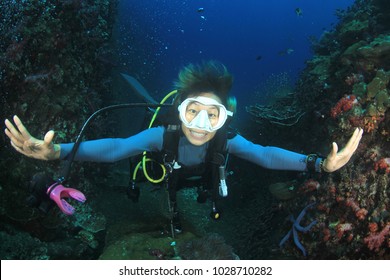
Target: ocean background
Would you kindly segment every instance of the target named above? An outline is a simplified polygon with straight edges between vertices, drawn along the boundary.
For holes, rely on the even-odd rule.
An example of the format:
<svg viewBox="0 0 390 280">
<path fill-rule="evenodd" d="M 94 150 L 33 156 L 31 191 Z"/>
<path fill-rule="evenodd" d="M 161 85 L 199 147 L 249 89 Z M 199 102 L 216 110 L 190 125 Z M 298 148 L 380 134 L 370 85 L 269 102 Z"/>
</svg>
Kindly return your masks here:
<svg viewBox="0 0 390 280">
<path fill-rule="evenodd" d="M 171 90 L 180 68 L 189 63 L 195 63 L 211 59 L 217 60 L 225 64 L 234 76 L 235 80 L 232 93 L 238 100 L 239 108 L 265 100 L 261 92 L 266 85 L 281 86 L 294 84 L 305 65 L 305 61 L 312 58 L 311 44 L 320 38 L 323 33 L 332 29 L 338 21 L 337 12 L 346 8 L 352 4 L 354 0 L 281 0 L 271 1 L 249 0 L 231 0 L 227 1 L 215 0 L 184 1 L 180 0 L 149 0 L 144 1 L 130 0 L 119 2 L 117 22 L 117 31 L 114 36 L 118 48 L 119 64 L 122 71 L 137 78 L 156 99 L 162 97 Z M 297 14 L 296 9 L 301 9 L 301 15 Z"/>
</svg>

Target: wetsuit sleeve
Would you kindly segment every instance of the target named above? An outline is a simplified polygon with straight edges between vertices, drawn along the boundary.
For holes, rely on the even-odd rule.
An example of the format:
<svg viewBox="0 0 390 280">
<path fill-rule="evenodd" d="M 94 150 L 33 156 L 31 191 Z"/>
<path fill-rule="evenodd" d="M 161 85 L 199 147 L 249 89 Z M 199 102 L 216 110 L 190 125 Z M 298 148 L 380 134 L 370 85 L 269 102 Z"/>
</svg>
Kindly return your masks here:
<svg viewBox="0 0 390 280">
<path fill-rule="evenodd" d="M 75 157 L 75 160 L 80 161 L 107 162 L 114 162 L 126 158 L 140 154 L 144 151 L 161 151 L 163 142 L 164 127 L 155 127 L 143 131 L 133 136 L 126 138 L 110 138 L 87 141 L 81 143 Z M 60 159 L 66 159 L 75 143 L 70 143 L 68 144 L 60 144 L 61 148 Z"/>
<path fill-rule="evenodd" d="M 228 149 L 229 153 L 241 158 L 245 159 L 256 164 L 265 168 L 279 170 L 306 171 L 306 156 L 302 154 L 297 153 L 283 149 L 275 147 L 267 146 L 262 146 L 249 141 L 240 135 L 236 135 L 236 136 L 228 140 Z"/>
</svg>

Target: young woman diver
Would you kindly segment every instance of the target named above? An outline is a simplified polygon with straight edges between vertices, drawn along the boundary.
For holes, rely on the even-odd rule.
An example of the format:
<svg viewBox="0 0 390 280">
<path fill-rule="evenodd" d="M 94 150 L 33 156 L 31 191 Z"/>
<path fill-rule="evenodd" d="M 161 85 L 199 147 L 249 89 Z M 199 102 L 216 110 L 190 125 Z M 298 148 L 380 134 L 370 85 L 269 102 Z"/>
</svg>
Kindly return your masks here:
<svg viewBox="0 0 390 280">
<path fill-rule="evenodd" d="M 176 174 L 174 190 L 170 194 L 171 207 L 173 214 L 172 223 L 175 231 L 181 231 L 181 227 L 176 202 L 175 192 L 180 186 L 184 179 L 194 175 L 203 175 L 207 173 L 209 177 L 215 177 L 223 164 L 225 152 L 247 160 L 264 168 L 280 170 L 326 172 L 333 172 L 344 166 L 348 162 L 358 146 L 363 133 L 362 128 L 356 128 L 345 147 L 339 151 L 337 143 L 333 142 L 331 151 L 325 159 L 315 155 L 305 155 L 279 148 L 255 144 L 238 134 L 227 137 L 227 121 L 233 114 L 230 107 L 228 94 L 232 86 L 233 78 L 224 65 L 213 61 L 209 61 L 198 65 L 190 64 L 182 69 L 175 84 L 178 94 L 175 103 L 176 124 L 149 128 L 135 135 L 125 138 L 117 138 L 103 139 L 81 142 L 74 159 L 79 161 L 112 162 L 138 155 L 145 151 L 152 152 L 160 152 L 167 148 L 165 142 L 170 142 L 176 144 L 173 159 L 169 161 L 171 168 L 168 173 Z M 36 159 L 47 160 L 66 159 L 69 155 L 74 144 L 53 144 L 54 131 L 47 132 L 42 141 L 31 136 L 18 116 L 13 116 L 14 125 L 9 119 L 4 120 L 6 127 L 5 132 L 15 150 L 24 155 Z M 225 197 L 227 193 L 223 185 L 223 175 L 220 171 L 218 180 L 211 178 L 211 184 L 219 185 L 219 194 Z M 175 131 L 176 135 L 175 141 L 167 140 L 165 136 L 172 127 L 176 127 Z M 221 161 L 215 158 L 216 151 L 223 156 Z M 215 211 L 215 218 L 219 214 Z M 220 162 L 215 165 L 216 160 Z"/>
</svg>

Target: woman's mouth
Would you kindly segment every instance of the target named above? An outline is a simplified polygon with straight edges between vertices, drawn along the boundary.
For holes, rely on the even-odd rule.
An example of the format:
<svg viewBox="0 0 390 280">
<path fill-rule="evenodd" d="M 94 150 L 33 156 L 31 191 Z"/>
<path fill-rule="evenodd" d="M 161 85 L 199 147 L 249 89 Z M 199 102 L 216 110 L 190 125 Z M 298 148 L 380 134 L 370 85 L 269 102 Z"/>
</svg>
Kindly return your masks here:
<svg viewBox="0 0 390 280">
<path fill-rule="evenodd" d="M 195 138 L 202 139 L 207 135 L 207 132 L 201 132 L 195 131 L 190 129 L 190 131 L 191 135 Z"/>
</svg>

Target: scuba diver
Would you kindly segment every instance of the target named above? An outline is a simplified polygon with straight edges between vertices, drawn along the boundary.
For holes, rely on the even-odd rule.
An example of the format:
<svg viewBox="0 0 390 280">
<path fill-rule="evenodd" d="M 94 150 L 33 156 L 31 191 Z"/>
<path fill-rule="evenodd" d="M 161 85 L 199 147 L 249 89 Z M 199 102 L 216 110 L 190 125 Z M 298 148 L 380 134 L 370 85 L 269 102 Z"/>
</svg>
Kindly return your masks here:
<svg viewBox="0 0 390 280">
<path fill-rule="evenodd" d="M 233 155 L 251 162 L 264 168 L 279 170 L 319 172 L 333 172 L 344 166 L 350 159 L 357 148 L 364 132 L 361 128 L 356 128 L 345 147 L 339 151 L 337 143 L 333 142 L 331 151 L 326 158 L 313 154 L 306 155 L 271 146 L 263 146 L 253 143 L 242 136 L 229 130 L 229 123 L 234 113 L 234 99 L 229 97 L 229 92 L 232 86 L 233 78 L 224 65 L 213 60 L 199 64 L 189 64 L 180 71 L 175 86 L 177 90 L 177 94 L 173 104 L 170 116 L 163 125 L 146 129 L 135 135 L 125 138 L 108 138 L 81 142 L 74 159 L 78 161 L 113 162 L 139 155 L 144 152 L 161 153 L 161 165 L 164 170 L 164 179 L 168 189 L 170 208 L 172 214 L 171 225 L 175 232 L 182 231 L 176 197 L 176 191 L 185 186 L 189 179 L 196 177 L 200 179 L 205 188 L 198 197 L 198 202 L 204 202 L 205 197 L 212 197 L 212 217 L 217 220 L 220 214 L 215 202 L 218 196 L 224 197 L 228 193 L 226 183 L 226 172 L 225 168 L 228 155 Z M 31 136 L 18 116 L 13 116 L 14 124 L 7 119 L 5 133 L 11 141 L 11 145 L 20 153 L 29 157 L 42 160 L 66 160 L 75 143 L 59 144 L 53 143 L 54 131 L 47 132 L 42 141 Z M 81 201 L 86 199 L 79 193 L 66 190 L 64 197 L 69 197 Z M 136 197 L 138 195 L 134 187 L 129 194 Z M 53 200 L 58 198 L 59 194 L 53 194 Z M 50 189 L 54 189 L 58 186 L 54 184 Z M 203 195 L 208 191 L 208 196 Z"/>
</svg>

